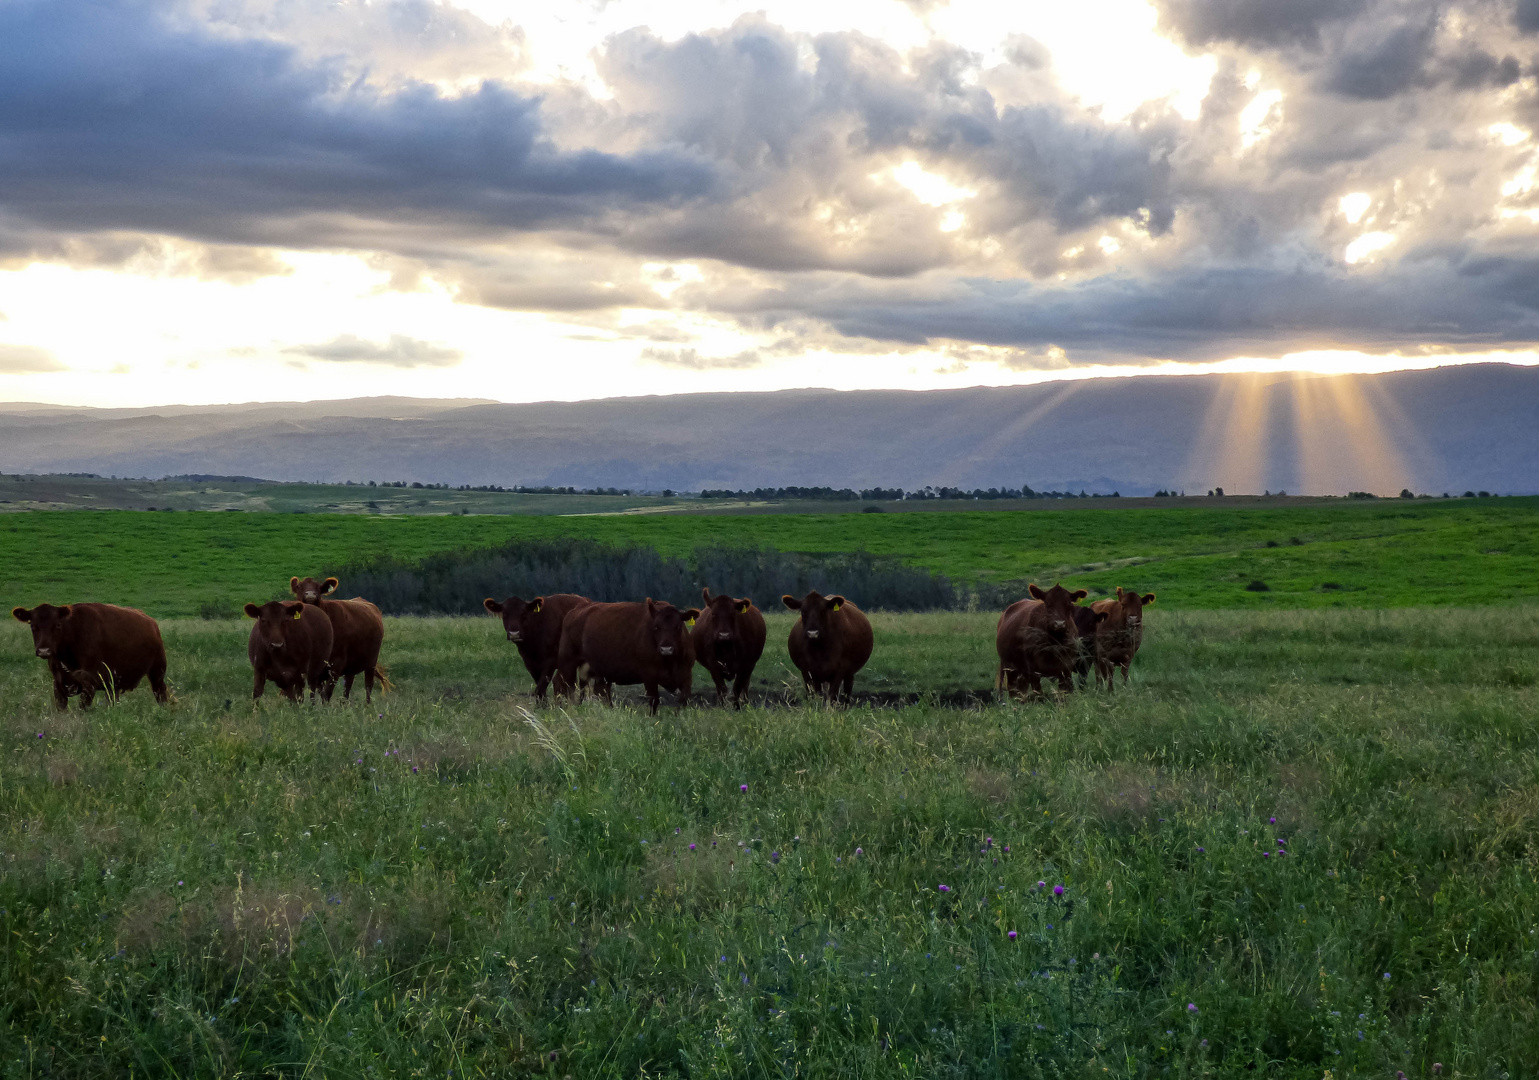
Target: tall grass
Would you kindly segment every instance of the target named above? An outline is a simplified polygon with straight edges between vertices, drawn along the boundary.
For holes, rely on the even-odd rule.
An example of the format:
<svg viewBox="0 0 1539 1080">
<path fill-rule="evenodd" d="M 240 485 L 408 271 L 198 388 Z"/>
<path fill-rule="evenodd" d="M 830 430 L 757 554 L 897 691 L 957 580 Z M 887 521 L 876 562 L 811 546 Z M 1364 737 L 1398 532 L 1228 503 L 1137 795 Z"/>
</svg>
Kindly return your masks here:
<svg viewBox="0 0 1539 1080">
<path fill-rule="evenodd" d="M 187 620 L 165 625 L 176 704 L 159 709 L 141 687 L 114 707 L 57 715 L 21 626 L 0 632 L 0 1054 L 5 1075 L 720 1076 L 1361 1076 L 1527 1077 L 1539 1069 L 1539 733 L 1539 612 L 1524 610 L 1177 614 L 1153 609 L 1131 688 L 1033 705 L 711 709 L 582 708 L 531 713 L 528 679 L 491 618 L 390 619 L 384 658 L 402 689 L 376 702 L 317 708 L 247 700 L 243 626 Z M 877 652 L 857 686 L 936 691 L 990 685 L 992 614 L 877 615 Z M 794 682 L 783 656 L 788 617 L 775 615 L 758 689 Z"/>
</svg>

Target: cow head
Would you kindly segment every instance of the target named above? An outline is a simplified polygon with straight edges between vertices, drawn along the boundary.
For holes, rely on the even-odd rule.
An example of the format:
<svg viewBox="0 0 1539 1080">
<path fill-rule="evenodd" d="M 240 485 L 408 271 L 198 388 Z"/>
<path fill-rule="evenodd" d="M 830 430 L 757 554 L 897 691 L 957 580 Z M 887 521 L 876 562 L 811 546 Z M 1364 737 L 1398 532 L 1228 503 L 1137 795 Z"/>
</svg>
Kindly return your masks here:
<svg viewBox="0 0 1539 1080">
<path fill-rule="evenodd" d="M 260 606 L 252 603 L 244 604 L 244 611 L 247 616 L 258 621 L 260 637 L 272 650 L 282 650 L 285 646 L 289 631 L 295 622 L 303 619 L 304 603 L 294 601 L 270 601 Z"/>
<path fill-rule="evenodd" d="M 703 588 L 701 593 L 707 609 L 713 615 L 712 624 L 718 645 L 736 645 L 738 637 L 736 615 L 747 612 L 752 606 L 752 600 L 748 598 L 733 598 L 726 594 L 722 594 L 712 597 L 708 588 Z"/>
<path fill-rule="evenodd" d="M 38 658 L 55 659 L 68 643 L 71 630 L 69 621 L 72 613 L 71 605 L 59 606 L 41 604 L 30 610 L 20 607 L 13 608 L 12 614 L 17 620 L 30 624 L 34 640 L 35 653 Z"/>
<path fill-rule="evenodd" d="M 1057 583 L 1049 590 L 1043 590 L 1035 584 L 1030 584 L 1027 589 L 1033 598 L 1045 604 L 1047 617 L 1046 630 L 1053 637 L 1060 640 L 1079 637 L 1073 613 L 1074 604 L 1088 595 L 1087 591 L 1082 589 L 1070 592 Z"/>
<path fill-rule="evenodd" d="M 527 602 L 514 595 L 501 603 L 491 598 L 486 598 L 483 602 L 484 607 L 492 614 L 500 615 L 508 640 L 516 644 L 524 642 L 527 635 L 533 635 L 533 626 L 543 609 L 544 602 L 543 597 L 537 597 Z"/>
<path fill-rule="evenodd" d="M 1141 626 L 1142 612 L 1144 606 L 1153 604 L 1155 600 L 1155 593 L 1139 594 L 1135 592 L 1126 592 L 1119 586 L 1117 592 L 1117 599 L 1121 606 L 1128 625 L 1130 629 Z"/>
<path fill-rule="evenodd" d="M 693 607 L 682 611 L 671 604 L 647 598 L 646 602 L 647 618 L 647 634 L 659 654 L 667 659 L 683 653 L 688 637 L 688 633 L 701 612 Z"/>
<path fill-rule="evenodd" d="M 787 608 L 800 612 L 800 621 L 809 644 L 817 643 L 825 639 L 825 633 L 830 625 L 832 613 L 839 611 L 847 601 L 843 595 L 824 596 L 816 591 L 811 591 L 801 601 L 787 594 L 781 598 Z"/>
<path fill-rule="evenodd" d="M 296 577 L 291 577 L 290 585 L 291 591 L 299 600 L 305 603 L 316 604 L 321 597 L 335 590 L 339 584 L 338 580 L 334 577 L 328 577 L 321 582 L 317 582 L 314 578 L 310 577 L 301 580 Z"/>
</svg>

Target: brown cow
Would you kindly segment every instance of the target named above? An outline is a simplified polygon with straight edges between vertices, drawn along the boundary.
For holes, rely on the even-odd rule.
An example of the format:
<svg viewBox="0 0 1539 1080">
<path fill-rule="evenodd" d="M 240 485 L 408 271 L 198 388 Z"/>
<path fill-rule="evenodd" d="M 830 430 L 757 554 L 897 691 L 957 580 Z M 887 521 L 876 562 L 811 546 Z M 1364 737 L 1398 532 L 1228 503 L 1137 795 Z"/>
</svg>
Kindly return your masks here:
<svg viewBox="0 0 1539 1080">
<path fill-rule="evenodd" d="M 653 715 L 659 710 L 659 687 L 678 693 L 681 707 L 688 706 L 695 657 L 689 631 L 700 614 L 698 609 L 679 610 L 673 605 L 648 598 L 644 603 L 594 603 L 574 609 L 563 623 L 558 656 L 557 693 L 573 693 L 591 680 L 597 692 L 612 704 L 611 685 L 643 684 Z"/>
<path fill-rule="evenodd" d="M 801 672 L 807 694 L 821 693 L 826 701 L 832 698 L 848 702 L 852 696 L 854 676 L 868 662 L 873 650 L 873 632 L 869 621 L 856 605 L 840 595 L 826 596 L 812 590 L 801 600 L 788 595 L 782 597 L 784 606 L 801 614 L 793 625 L 788 638 L 788 652 L 793 663 Z"/>
<path fill-rule="evenodd" d="M 147 677 L 157 702 L 166 703 L 169 697 L 164 678 L 168 661 L 157 622 L 142 611 L 101 603 L 79 603 L 62 606 L 43 604 L 33 608 L 13 607 L 13 618 L 31 625 L 36 656 L 47 661 L 53 678 L 53 696 L 57 709 L 67 709 L 69 696 L 79 694 L 83 708 L 90 708 L 97 690 L 104 690 L 111 700 L 131 690 Z"/>
<path fill-rule="evenodd" d="M 1080 648 L 1079 633 L 1074 614 L 1074 603 L 1088 595 L 1085 590 L 1067 591 L 1059 584 L 1045 591 L 1032 584 L 1027 587 L 1032 598 L 1015 602 L 1002 613 L 997 625 L 996 646 L 999 659 L 995 690 L 1016 694 L 1042 695 L 1041 680 L 1045 677 L 1057 679 L 1060 692 L 1073 693 L 1073 675 Z"/>
<path fill-rule="evenodd" d="M 535 698 L 544 702 L 547 688 L 557 668 L 561 628 L 567 613 L 592 601 L 574 594 L 552 594 L 525 602 L 516 595 L 500 602 L 488 597 L 482 602 L 487 611 L 500 616 L 509 641 L 514 643 L 527 670 L 535 682 Z"/>
<path fill-rule="evenodd" d="M 327 595 L 338 587 L 338 579 L 330 576 L 320 583 L 309 577 L 302 580 L 291 576 L 290 587 L 294 595 L 304 603 L 316 606 L 330 618 L 333 631 L 332 650 L 329 662 L 332 678 L 344 679 L 344 699 L 348 699 L 356 674 L 364 674 L 367 702 L 371 702 L 375 679 L 385 691 L 391 689 L 386 670 L 377 662 L 385 630 L 382 615 L 374 604 L 361 598 L 339 600 Z"/>
<path fill-rule="evenodd" d="M 270 601 L 262 605 L 247 603 L 242 610 L 255 621 L 248 642 L 248 655 L 254 672 L 253 699 L 262 697 L 267 680 L 273 681 L 288 700 L 298 702 L 307 684 L 313 701 L 316 695 L 329 702 L 335 679 L 327 660 L 332 655 L 334 634 L 332 622 L 319 608 L 296 601 Z"/>
<path fill-rule="evenodd" d="M 1119 586 L 1116 598 L 1099 601 L 1092 605 L 1092 610 L 1101 616 L 1095 635 L 1093 652 L 1097 676 L 1097 688 L 1104 681 L 1109 691 L 1114 685 L 1114 667 L 1121 666 L 1125 686 L 1128 681 L 1131 663 L 1142 643 L 1142 608 L 1155 602 L 1155 593 L 1140 594 L 1125 591 Z"/>
<path fill-rule="evenodd" d="M 762 614 L 749 598 L 735 599 L 725 594 L 712 597 L 708 588 L 702 588 L 705 607 L 692 632 L 693 645 L 697 660 L 711 676 L 717 689 L 719 702 L 725 706 L 727 699 L 727 679 L 733 679 L 732 702 L 735 708 L 739 708 L 755 667 L 762 654 L 766 639 L 766 626 Z"/>
</svg>

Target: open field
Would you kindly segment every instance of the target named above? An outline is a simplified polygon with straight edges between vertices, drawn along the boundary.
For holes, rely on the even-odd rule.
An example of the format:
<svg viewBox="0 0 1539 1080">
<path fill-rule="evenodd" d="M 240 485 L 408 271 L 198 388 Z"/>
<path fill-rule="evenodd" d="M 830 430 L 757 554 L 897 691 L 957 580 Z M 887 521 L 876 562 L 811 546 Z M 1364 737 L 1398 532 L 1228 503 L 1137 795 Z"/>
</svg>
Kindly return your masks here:
<svg viewBox="0 0 1539 1080">
<path fill-rule="evenodd" d="M 55 715 L 23 626 L 0 630 L 0 905 L 0 1027 L 4 1075 L 750 1076 L 1361 1076 L 1529 1076 L 1539 1067 L 1539 732 L 1539 607 L 1479 610 L 1175 612 L 1154 609 L 1131 689 L 1030 706 L 664 710 L 659 717 L 589 705 L 525 724 L 527 678 L 490 619 L 391 619 L 384 658 L 400 688 L 380 701 L 316 709 L 250 700 L 244 624 L 184 619 L 165 625 L 176 703 L 163 710 L 141 688 L 114 707 Z M 992 676 L 991 614 L 877 616 L 877 654 L 857 690 L 981 690 Z M 760 687 L 784 683 L 784 616 L 775 616 Z"/>
<path fill-rule="evenodd" d="M 1539 499 L 1504 498 L 1480 500 L 1386 501 L 1277 508 L 1183 505 L 1165 509 L 995 511 L 907 514 L 374 517 L 332 514 L 111 513 L 89 511 L 0 515 L 0 600 L 6 605 L 106 598 L 164 616 L 238 612 L 241 603 L 277 596 L 292 573 L 327 574 L 381 552 L 411 560 L 446 550 L 494 546 L 516 537 L 583 536 L 619 545 L 641 544 L 678 555 L 702 545 L 769 546 L 788 551 L 853 551 L 895 556 L 961 581 L 1060 580 L 1103 593 L 1121 586 L 1157 591 L 1162 605 L 1185 609 L 1355 607 L 1494 603 L 1539 592 Z M 1258 579 L 1269 591 L 1246 591 Z"/>
</svg>

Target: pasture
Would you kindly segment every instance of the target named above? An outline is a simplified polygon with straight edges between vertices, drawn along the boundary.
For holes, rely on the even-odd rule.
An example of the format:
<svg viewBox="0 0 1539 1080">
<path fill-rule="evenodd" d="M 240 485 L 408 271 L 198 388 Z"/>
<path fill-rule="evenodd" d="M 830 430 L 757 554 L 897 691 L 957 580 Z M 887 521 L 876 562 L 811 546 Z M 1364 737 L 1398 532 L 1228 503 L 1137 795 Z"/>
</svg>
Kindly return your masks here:
<svg viewBox="0 0 1539 1080">
<path fill-rule="evenodd" d="M 1122 585 L 1158 592 L 1162 607 L 1183 609 L 1376 608 L 1448 604 L 1466 607 L 1539 594 L 1539 498 L 1494 499 L 1349 502 L 1282 507 L 1216 506 L 1205 500 L 1163 508 L 855 514 L 366 517 L 346 514 L 144 513 L 85 511 L 0 514 L 0 600 L 8 605 L 107 597 L 161 617 L 188 615 L 235 617 L 243 603 L 277 597 L 292 573 L 330 574 L 377 555 L 416 560 L 438 552 L 500 545 L 513 538 L 585 537 L 618 546 L 644 545 L 677 556 L 702 546 L 768 546 L 790 552 L 866 552 L 897 557 L 960 582 L 1058 581 L 1103 595 Z"/>
<path fill-rule="evenodd" d="M 787 707 L 771 700 L 797 681 L 785 663 L 786 614 L 773 615 L 754 708 L 578 708 L 526 714 L 529 681 L 494 619 L 390 619 L 384 657 L 398 691 L 323 709 L 250 699 L 244 623 L 180 618 L 164 623 L 175 704 L 161 709 L 142 688 L 110 707 L 56 714 L 23 625 L 0 629 L 0 1043 L 3 1075 L 482 1076 L 1216 1076 L 1337 1077 L 1523 1077 L 1539 1069 L 1539 734 L 1539 608 L 1175 611 L 1161 599 L 1127 689 L 1035 704 L 946 704 L 992 683 L 992 612 L 875 616 L 876 652 L 856 691 L 920 695 L 904 707 Z M 112 533 L 120 544 L 164 542 L 119 516 Z"/>
</svg>

